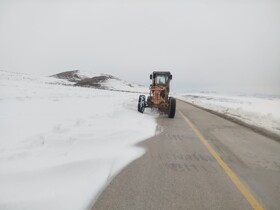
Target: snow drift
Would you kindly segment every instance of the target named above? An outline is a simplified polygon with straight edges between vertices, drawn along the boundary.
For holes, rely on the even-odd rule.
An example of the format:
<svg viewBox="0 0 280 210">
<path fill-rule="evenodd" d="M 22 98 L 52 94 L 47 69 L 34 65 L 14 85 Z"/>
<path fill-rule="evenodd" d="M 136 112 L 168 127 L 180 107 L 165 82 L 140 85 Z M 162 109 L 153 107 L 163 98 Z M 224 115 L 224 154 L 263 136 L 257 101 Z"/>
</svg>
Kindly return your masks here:
<svg viewBox="0 0 280 210">
<path fill-rule="evenodd" d="M 87 209 L 93 199 L 112 177 L 128 163 L 142 155 L 144 150 L 133 145 L 140 141 L 154 135 L 156 124 L 155 119 L 156 115 L 152 113 L 146 114 L 139 114 L 136 110 L 138 94 L 110 91 L 72 86 L 74 82 L 50 77 L 38 77 L 31 75 L 0 71 L 0 187 L 0 209 L 26 209 L 33 210 L 47 209 L 58 210 L 65 209 L 70 210 Z M 107 84 L 113 87 L 115 83 Z"/>
</svg>

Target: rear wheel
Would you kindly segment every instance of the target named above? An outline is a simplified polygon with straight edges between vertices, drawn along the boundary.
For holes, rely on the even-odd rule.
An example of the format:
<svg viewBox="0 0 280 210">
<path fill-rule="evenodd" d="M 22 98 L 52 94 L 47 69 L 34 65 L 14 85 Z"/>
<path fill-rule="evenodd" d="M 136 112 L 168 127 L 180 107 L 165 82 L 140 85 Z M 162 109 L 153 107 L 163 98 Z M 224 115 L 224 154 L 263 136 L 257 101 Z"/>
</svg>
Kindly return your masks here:
<svg viewBox="0 0 280 210">
<path fill-rule="evenodd" d="M 174 118 L 176 110 L 176 99 L 171 97 L 169 99 L 169 110 L 168 117 L 170 118 Z"/>
<path fill-rule="evenodd" d="M 141 95 L 139 96 L 138 105 L 138 112 L 143 113 L 145 109 L 145 95 Z"/>
</svg>

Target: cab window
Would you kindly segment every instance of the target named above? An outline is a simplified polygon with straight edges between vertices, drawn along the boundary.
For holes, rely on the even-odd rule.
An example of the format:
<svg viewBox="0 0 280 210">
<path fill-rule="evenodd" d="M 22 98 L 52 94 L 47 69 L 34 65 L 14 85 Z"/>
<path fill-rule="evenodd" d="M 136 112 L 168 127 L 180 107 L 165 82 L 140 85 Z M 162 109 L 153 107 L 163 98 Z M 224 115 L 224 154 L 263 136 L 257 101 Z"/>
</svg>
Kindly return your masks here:
<svg viewBox="0 0 280 210">
<path fill-rule="evenodd" d="M 156 85 L 166 85 L 167 80 L 167 76 L 165 75 L 156 75 L 155 82 Z"/>
</svg>

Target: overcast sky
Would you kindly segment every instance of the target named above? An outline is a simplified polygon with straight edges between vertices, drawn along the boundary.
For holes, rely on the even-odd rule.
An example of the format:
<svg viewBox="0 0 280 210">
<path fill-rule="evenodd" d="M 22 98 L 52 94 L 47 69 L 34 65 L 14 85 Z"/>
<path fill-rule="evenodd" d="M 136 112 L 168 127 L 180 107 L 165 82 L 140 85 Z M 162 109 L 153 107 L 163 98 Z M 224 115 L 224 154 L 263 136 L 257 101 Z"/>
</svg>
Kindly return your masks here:
<svg viewBox="0 0 280 210">
<path fill-rule="evenodd" d="M 266 92 L 280 93 L 280 0 L 47 0 L 0 0 L 0 70 L 50 75 L 64 71 L 76 69 L 111 74 L 127 80 L 147 85 L 149 81 L 149 74 L 155 70 L 170 70 L 173 74 L 173 88 L 196 89 Z"/>
</svg>

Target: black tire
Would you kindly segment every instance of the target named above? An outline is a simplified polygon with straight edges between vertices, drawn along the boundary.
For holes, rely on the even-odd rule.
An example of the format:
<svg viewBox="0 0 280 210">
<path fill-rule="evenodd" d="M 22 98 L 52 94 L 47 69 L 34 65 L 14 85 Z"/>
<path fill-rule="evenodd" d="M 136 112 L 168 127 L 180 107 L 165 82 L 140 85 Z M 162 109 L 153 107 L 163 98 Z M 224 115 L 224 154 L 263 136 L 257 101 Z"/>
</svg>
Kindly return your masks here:
<svg viewBox="0 0 280 210">
<path fill-rule="evenodd" d="M 145 95 L 141 95 L 139 96 L 138 105 L 138 112 L 143 113 L 144 113 L 145 107 Z"/>
<path fill-rule="evenodd" d="M 168 117 L 170 118 L 174 118 L 176 110 L 176 99 L 171 97 L 169 99 L 169 110 Z"/>
</svg>

